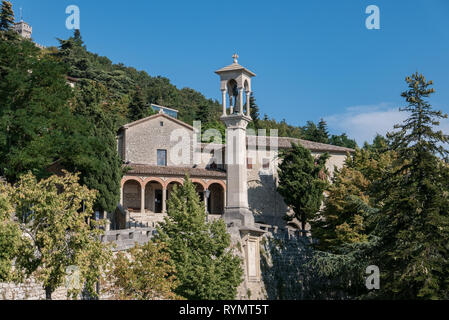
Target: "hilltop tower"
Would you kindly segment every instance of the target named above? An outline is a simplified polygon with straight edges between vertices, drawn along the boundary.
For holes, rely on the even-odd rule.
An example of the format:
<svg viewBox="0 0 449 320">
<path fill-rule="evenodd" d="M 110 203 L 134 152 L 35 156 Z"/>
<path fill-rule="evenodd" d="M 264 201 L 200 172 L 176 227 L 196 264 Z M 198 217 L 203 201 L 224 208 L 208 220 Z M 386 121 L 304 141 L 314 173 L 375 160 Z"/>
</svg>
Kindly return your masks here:
<svg viewBox="0 0 449 320">
<path fill-rule="evenodd" d="M 31 39 L 32 33 L 32 27 L 27 23 L 23 21 L 22 7 L 21 9 L 20 7 L 20 21 L 16 23 L 15 23 L 13 28 L 18 34 L 24 38 L 29 39 Z"/>
</svg>

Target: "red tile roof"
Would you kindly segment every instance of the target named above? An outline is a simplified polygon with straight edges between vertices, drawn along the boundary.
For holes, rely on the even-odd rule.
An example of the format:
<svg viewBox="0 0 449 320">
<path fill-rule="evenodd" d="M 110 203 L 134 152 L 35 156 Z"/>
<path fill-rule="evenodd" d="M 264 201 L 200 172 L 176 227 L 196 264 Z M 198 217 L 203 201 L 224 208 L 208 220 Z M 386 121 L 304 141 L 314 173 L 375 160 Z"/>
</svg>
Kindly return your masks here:
<svg viewBox="0 0 449 320">
<path fill-rule="evenodd" d="M 198 177 L 205 178 L 209 178 L 226 179 L 226 172 L 224 171 L 208 169 L 199 168 L 179 167 L 169 167 L 155 166 L 139 164 L 129 164 L 124 166 L 132 169 L 127 173 L 136 174 L 149 174 L 153 175 L 174 176 L 183 176 L 187 174 L 192 178 Z"/>
</svg>

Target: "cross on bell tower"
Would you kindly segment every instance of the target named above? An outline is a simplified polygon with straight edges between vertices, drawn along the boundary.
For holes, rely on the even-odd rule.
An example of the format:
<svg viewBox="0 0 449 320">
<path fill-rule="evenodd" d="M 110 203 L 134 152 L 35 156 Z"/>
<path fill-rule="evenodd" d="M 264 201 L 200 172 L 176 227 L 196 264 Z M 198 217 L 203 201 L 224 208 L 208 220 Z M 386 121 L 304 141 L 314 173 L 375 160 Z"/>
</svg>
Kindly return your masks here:
<svg viewBox="0 0 449 320">
<path fill-rule="evenodd" d="M 237 64 L 238 63 L 238 59 L 239 57 L 237 53 L 235 53 L 232 58 L 234 59 L 234 63 Z"/>
</svg>

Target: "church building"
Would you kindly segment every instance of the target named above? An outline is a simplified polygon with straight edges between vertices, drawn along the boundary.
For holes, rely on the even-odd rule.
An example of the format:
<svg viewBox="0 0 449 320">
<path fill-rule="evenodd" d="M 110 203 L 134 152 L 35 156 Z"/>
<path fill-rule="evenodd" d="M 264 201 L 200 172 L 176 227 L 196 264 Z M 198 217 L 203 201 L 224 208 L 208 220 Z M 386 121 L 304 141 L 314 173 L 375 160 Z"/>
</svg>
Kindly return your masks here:
<svg viewBox="0 0 449 320">
<path fill-rule="evenodd" d="M 229 217 L 237 217 L 236 212 L 244 208 L 245 215 L 251 215 L 255 223 L 272 226 L 285 227 L 286 223 L 282 218 L 291 212 L 277 191 L 278 179 L 278 151 L 291 148 L 292 143 L 300 144 L 309 149 L 315 157 L 327 152 L 331 155 L 326 167 L 331 175 L 336 168 L 341 168 L 348 154 L 355 150 L 346 148 L 297 139 L 273 136 L 264 137 L 246 134 L 246 125 L 252 121 L 249 108 L 244 109 L 244 100 L 249 107 L 249 99 L 251 92 L 251 80 L 255 74 L 239 64 L 236 55 L 232 64 L 215 72 L 220 76 L 223 102 L 223 115 L 221 119 L 228 126 L 226 144 L 221 144 L 221 139 L 211 143 L 200 143 L 200 130 L 166 113 L 163 107 L 159 108 L 159 113 L 123 126 L 118 133 L 118 151 L 125 167 L 129 169 L 122 179 L 120 204 L 108 229 L 124 229 L 137 227 L 153 227 L 165 217 L 167 210 L 167 202 L 175 185 L 182 185 L 187 174 L 195 185 L 200 198 L 205 204 L 209 219 L 222 219 L 226 211 Z M 234 159 L 240 159 L 240 163 L 229 162 L 231 148 L 236 150 Z M 229 144 L 233 141 L 237 141 L 236 145 Z"/>
</svg>

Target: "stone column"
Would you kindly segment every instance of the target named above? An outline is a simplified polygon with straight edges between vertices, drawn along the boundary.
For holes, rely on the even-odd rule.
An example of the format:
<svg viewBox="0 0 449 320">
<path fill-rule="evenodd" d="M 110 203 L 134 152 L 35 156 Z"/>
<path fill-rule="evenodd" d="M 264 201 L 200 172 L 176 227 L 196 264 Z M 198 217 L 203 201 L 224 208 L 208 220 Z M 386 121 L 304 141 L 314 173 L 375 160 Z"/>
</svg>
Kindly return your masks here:
<svg viewBox="0 0 449 320">
<path fill-rule="evenodd" d="M 227 90 L 222 90 L 222 97 L 223 101 L 222 99 L 223 111 L 223 116 L 226 116 L 227 111 L 227 107 L 226 98 Z"/>
<path fill-rule="evenodd" d="M 120 204 L 123 208 L 124 204 L 123 199 L 124 188 L 124 184 L 123 184 L 120 189 Z"/>
<path fill-rule="evenodd" d="M 224 216 L 225 222 L 229 223 L 235 220 L 239 221 L 242 226 L 254 226 L 254 218 L 248 207 L 247 172 L 247 165 L 246 160 L 247 156 L 246 145 L 246 128 L 251 119 L 242 114 L 238 114 L 220 118 L 225 124 L 227 128 L 226 145 L 226 157 L 227 176 L 226 191 L 226 207 Z"/>
<path fill-rule="evenodd" d="M 243 88 L 239 88 L 238 91 L 239 89 L 239 98 L 240 102 L 239 100 L 240 105 L 238 106 L 239 108 L 239 114 L 243 115 L 243 105 L 244 107 L 243 100 L 243 90 L 244 92 Z"/>
<path fill-rule="evenodd" d="M 231 102 L 230 105 L 230 114 L 231 116 L 234 112 L 234 107 L 235 101 L 231 101 L 232 100 L 230 95 L 230 102 Z"/>
<path fill-rule="evenodd" d="M 165 214 L 166 214 L 167 210 L 166 202 L 167 200 L 167 188 L 165 187 L 163 187 L 162 194 L 162 213 Z"/>
<path fill-rule="evenodd" d="M 250 91 L 246 91 L 246 96 L 247 100 L 246 105 L 247 103 L 247 116 L 250 117 L 251 117 L 250 104 L 250 96 L 251 92 Z"/>
<path fill-rule="evenodd" d="M 226 209 L 227 201 L 226 199 L 227 195 L 227 189 L 224 189 L 223 198 L 223 202 L 224 202 L 223 207 L 224 211 Z M 224 212 L 223 213 L 224 215 Z"/>
<path fill-rule="evenodd" d="M 145 187 L 142 187 L 141 192 L 141 214 L 144 215 L 145 213 Z"/>
<path fill-rule="evenodd" d="M 207 209 L 208 209 L 207 205 L 208 201 L 207 194 L 207 190 L 206 190 L 204 191 L 203 191 L 204 207 L 205 212 L 207 215 L 208 211 Z"/>
</svg>

